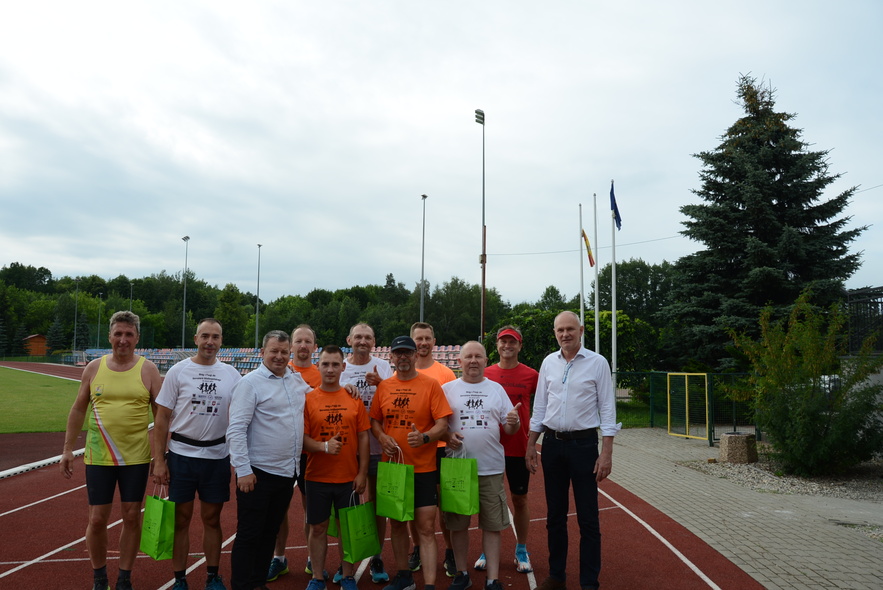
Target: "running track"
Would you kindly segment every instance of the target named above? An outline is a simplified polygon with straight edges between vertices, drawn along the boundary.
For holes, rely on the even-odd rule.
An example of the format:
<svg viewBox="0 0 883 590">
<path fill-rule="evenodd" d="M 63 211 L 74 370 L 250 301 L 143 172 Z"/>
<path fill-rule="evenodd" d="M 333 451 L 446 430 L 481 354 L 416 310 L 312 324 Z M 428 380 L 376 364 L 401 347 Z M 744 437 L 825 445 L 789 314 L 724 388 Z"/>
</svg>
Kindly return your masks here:
<svg viewBox="0 0 883 590">
<path fill-rule="evenodd" d="M 84 470 L 79 463 L 72 480 L 64 480 L 55 464 L 0 480 L 0 527 L 4 532 L 0 541 L 0 588 L 86 589 L 91 587 L 91 572 L 83 537 L 86 525 L 86 502 Z M 763 587 L 692 533 L 623 488 L 608 480 L 602 484 L 600 494 L 603 552 L 602 587 L 606 589 L 754 589 Z M 514 554 L 514 534 L 503 534 L 501 581 L 508 590 L 531 590 L 548 575 L 544 520 L 545 506 L 541 477 L 533 477 L 529 493 L 533 520 L 529 545 L 535 574 L 518 574 L 509 557 Z M 60 453 L 59 436 L 1 435 L 0 440 L 5 454 L 11 449 L 21 449 L 21 465 Z M 268 585 L 275 590 L 304 589 L 310 578 L 301 570 L 308 554 L 299 527 L 293 525 L 287 553 L 292 573 Z M 170 588 L 172 579 L 170 562 L 157 562 L 140 554 L 133 575 L 134 585 L 141 590 Z M 191 533 L 192 573 L 188 576 L 192 588 L 201 588 L 205 570 L 200 558 L 201 530 L 195 520 Z M 225 542 L 221 574 L 229 580 L 229 551 L 235 531 L 235 506 L 231 503 L 222 514 Z M 578 589 L 577 528 L 574 517 L 569 522 L 571 544 L 568 559 L 568 587 Z M 109 570 L 114 581 L 119 524 L 109 531 Z M 82 369 L 44 365 L 40 371 L 76 379 Z M 480 552 L 480 531 L 471 531 L 470 557 L 473 561 Z M 362 563 L 357 572 L 361 588 L 382 587 L 373 585 Z M 302 520 L 302 505 L 296 492 L 292 508 L 293 522 Z M 391 546 L 386 542 L 383 555 L 388 571 L 393 563 Z M 329 571 L 337 565 L 336 551 L 330 550 Z M 476 589 L 485 578 L 482 573 L 472 574 Z M 436 585 L 442 590 L 450 583 L 442 575 Z M 110 522 L 116 523 L 119 517 L 116 508 Z M 27 364 L 29 370 L 36 370 L 38 366 Z M 47 455 L 48 446 L 56 447 Z M 418 572 L 418 586 L 423 586 Z"/>
</svg>

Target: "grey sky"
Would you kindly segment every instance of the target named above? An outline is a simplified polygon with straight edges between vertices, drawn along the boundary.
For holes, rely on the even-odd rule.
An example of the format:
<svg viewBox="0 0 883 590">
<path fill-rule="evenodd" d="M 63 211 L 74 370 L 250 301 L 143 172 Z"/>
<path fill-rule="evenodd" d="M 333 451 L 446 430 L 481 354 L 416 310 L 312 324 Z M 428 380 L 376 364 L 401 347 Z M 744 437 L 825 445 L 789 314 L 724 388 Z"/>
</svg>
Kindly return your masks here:
<svg viewBox="0 0 883 590">
<path fill-rule="evenodd" d="M 617 259 L 675 260 L 699 247 L 681 236 L 681 205 L 694 201 L 700 162 L 690 154 L 717 147 L 721 134 L 742 114 L 734 99 L 738 75 L 749 72 L 777 88 L 777 109 L 798 114 L 793 123 L 815 149 L 830 150 L 830 172 L 844 174 L 827 195 L 861 185 L 847 214 L 871 227 L 855 245 L 865 264 L 848 286 L 883 285 L 883 175 L 879 166 L 883 105 L 880 73 L 882 4 L 875 2 L 532 2 L 46 2 L 6 3 L 0 26 L 0 265 L 16 262 L 47 267 L 57 276 L 95 274 L 107 278 L 181 272 L 184 261 L 183 235 L 190 235 L 189 265 L 199 278 L 222 287 L 229 282 L 255 292 L 258 242 L 262 244 L 260 296 L 267 302 L 285 295 L 383 282 L 388 272 L 412 289 L 420 277 L 422 194 L 427 193 L 426 277 L 434 286 L 455 276 L 480 283 L 482 128 L 473 121 L 476 107 L 486 111 L 488 283 L 512 303 L 536 300 L 550 283 L 570 297 L 579 291 L 578 207 L 600 264 L 611 262 L 608 185 L 613 178 L 624 227 L 616 236 Z M 598 236 L 593 237 L 592 194 L 598 194 Z"/>
</svg>

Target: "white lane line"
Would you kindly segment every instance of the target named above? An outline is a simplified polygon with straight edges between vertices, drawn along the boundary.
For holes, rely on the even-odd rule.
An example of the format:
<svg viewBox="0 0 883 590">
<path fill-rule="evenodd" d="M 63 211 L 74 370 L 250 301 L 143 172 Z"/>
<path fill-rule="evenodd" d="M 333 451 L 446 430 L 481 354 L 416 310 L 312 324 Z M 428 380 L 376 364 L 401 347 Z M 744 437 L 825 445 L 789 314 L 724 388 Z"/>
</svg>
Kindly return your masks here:
<svg viewBox="0 0 883 590">
<path fill-rule="evenodd" d="M 85 536 L 82 537 L 32 560 L 24 562 L 19 566 L 4 572 L 0 574 L 0 579 L 8 576 L 15 572 L 40 562 L 46 558 L 56 554 L 72 546 L 85 541 Z M 112 528 L 122 523 L 122 518 L 108 525 L 108 529 Z"/>
<path fill-rule="evenodd" d="M 0 513 L 0 517 L 2 517 L 13 513 L 36 505 L 56 498 L 75 491 L 85 488 L 87 486 L 84 484 L 79 486 L 49 497 L 31 503 L 8 511 L 3 513 Z"/>
<path fill-rule="evenodd" d="M 607 498 L 626 513 L 634 519 L 659 540 L 676 556 L 713 590 L 722 590 L 711 580 L 694 564 L 659 533 L 635 514 L 604 491 L 599 489 L 599 493 L 603 494 Z"/>
</svg>

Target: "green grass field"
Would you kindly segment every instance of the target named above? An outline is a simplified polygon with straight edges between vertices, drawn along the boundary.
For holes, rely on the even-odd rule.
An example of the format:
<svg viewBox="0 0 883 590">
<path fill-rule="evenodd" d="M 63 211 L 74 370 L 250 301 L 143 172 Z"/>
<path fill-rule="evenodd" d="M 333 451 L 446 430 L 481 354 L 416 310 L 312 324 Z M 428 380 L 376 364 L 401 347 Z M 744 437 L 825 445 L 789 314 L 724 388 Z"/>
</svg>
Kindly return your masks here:
<svg viewBox="0 0 883 590">
<path fill-rule="evenodd" d="M 34 374 L 6 368 L 0 368 L 0 405 L 4 409 L 0 414 L 0 434 L 28 432 L 57 432 L 65 430 L 67 418 L 78 389 L 79 382 L 48 376 Z"/>
</svg>

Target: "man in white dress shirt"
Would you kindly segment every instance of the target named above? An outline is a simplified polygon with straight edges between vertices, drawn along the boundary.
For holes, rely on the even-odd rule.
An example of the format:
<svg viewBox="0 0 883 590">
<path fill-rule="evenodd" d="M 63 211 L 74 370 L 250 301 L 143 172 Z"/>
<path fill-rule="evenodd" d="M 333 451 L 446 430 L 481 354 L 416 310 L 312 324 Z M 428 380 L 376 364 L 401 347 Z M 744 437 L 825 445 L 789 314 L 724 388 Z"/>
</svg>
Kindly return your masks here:
<svg viewBox="0 0 883 590">
<path fill-rule="evenodd" d="M 290 355 L 290 337 L 285 331 L 274 330 L 265 335 L 261 351 L 262 365 L 241 379 L 235 388 L 230 407 L 230 418 L 227 434 L 231 463 L 236 474 L 237 516 L 237 534 L 231 554 L 231 581 L 233 590 L 250 590 L 263 587 L 267 573 L 267 564 L 272 560 L 275 539 L 290 502 L 303 443 L 305 394 L 311 389 L 300 376 L 288 367 Z"/>
<path fill-rule="evenodd" d="M 554 331 L 560 350 L 547 356 L 540 369 L 525 460 L 530 473 L 536 473 L 538 462 L 536 446 L 539 436 L 543 435 L 542 463 L 547 509 L 547 538 L 549 553 L 549 575 L 537 590 L 564 590 L 566 581 L 568 489 L 572 483 L 580 533 L 579 562 L 579 584 L 582 589 L 597 588 L 601 564 L 601 540 L 598 509 L 598 484 L 611 473 L 613 440 L 621 425 L 616 424 L 615 396 L 609 364 L 604 357 L 583 347 L 581 341 L 584 328 L 575 312 L 566 311 L 555 316 Z M 597 434 L 599 426 L 602 434 L 602 448 L 599 456 Z"/>
</svg>

